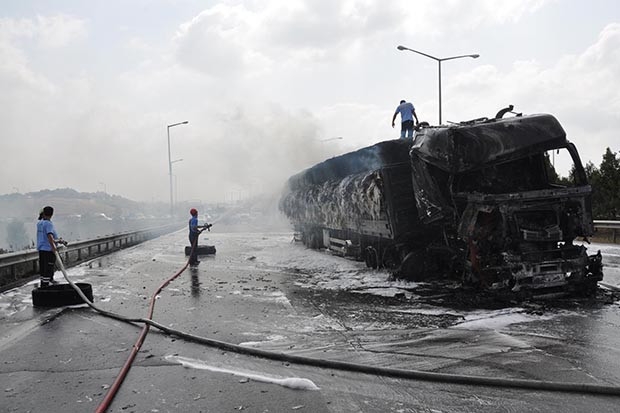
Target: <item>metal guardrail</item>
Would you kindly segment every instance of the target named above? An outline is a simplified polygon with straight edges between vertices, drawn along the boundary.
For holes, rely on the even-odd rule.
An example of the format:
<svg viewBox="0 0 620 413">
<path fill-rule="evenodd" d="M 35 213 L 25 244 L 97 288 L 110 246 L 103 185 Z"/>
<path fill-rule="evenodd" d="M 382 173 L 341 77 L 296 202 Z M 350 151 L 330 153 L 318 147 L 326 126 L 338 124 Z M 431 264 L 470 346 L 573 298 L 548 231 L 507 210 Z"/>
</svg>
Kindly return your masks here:
<svg viewBox="0 0 620 413">
<path fill-rule="evenodd" d="M 617 243 L 618 235 L 618 233 L 620 229 L 620 221 L 606 220 L 593 220 L 595 229 L 611 229 L 612 231 L 612 237 L 613 243 Z"/>
<path fill-rule="evenodd" d="M 620 229 L 620 221 L 606 220 L 593 220 L 595 228 L 603 228 Z"/>
<path fill-rule="evenodd" d="M 105 255 L 118 250 L 123 249 L 180 229 L 179 224 L 169 225 L 101 237 L 95 239 L 70 243 L 67 247 L 58 249 L 64 264 L 68 267 L 99 256 Z M 0 292 L 21 284 L 39 272 L 38 251 L 34 250 L 0 254 Z"/>
</svg>

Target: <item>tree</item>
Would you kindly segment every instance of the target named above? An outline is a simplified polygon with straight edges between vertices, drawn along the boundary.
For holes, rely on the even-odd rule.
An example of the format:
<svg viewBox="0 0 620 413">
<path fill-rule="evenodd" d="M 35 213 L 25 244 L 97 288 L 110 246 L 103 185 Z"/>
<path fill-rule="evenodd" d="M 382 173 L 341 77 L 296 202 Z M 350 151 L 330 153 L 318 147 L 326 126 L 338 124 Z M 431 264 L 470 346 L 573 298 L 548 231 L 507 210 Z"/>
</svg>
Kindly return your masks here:
<svg viewBox="0 0 620 413">
<path fill-rule="evenodd" d="M 617 219 L 620 215 L 620 161 L 617 157 L 617 154 L 607 148 L 602 161 L 598 170 L 590 161 L 586 166 L 585 170 L 589 181 L 593 189 L 592 203 L 593 207 L 593 214 L 596 219 Z"/>
<path fill-rule="evenodd" d="M 551 160 L 548 152 L 544 152 L 544 162 L 547 175 L 549 182 L 559 184 L 561 179 L 559 175 L 557 173 L 555 169 Z"/>
</svg>

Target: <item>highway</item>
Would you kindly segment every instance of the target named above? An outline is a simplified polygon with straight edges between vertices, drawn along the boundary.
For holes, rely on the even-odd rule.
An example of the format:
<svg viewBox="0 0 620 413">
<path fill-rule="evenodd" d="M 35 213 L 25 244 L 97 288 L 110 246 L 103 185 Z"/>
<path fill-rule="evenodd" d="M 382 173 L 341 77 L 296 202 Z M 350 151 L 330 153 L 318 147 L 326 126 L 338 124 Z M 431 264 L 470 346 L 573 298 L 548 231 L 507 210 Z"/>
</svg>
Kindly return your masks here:
<svg viewBox="0 0 620 413">
<path fill-rule="evenodd" d="M 217 246 L 217 255 L 202 257 L 198 269 L 188 269 L 162 291 L 156 302 L 154 321 L 188 333 L 260 350 L 375 367 L 481 377 L 594 385 L 620 389 L 620 308 L 617 293 L 601 288 L 595 299 L 566 299 L 549 302 L 500 304 L 489 302 L 468 306 L 470 302 L 452 300 L 450 294 L 431 294 L 429 285 L 391 280 L 387 272 L 367 269 L 364 264 L 302 247 L 292 241 L 292 233 L 219 233 L 215 231 L 201 235 L 200 243 Z M 532 412 L 616 412 L 620 399 L 618 395 L 487 386 L 410 379 L 311 366 L 250 356 L 166 335 L 152 328 L 108 412 Z M 95 412 L 135 343 L 141 327 L 105 317 L 85 306 L 49 309 L 33 308 L 30 297 L 34 282 L 0 294 L 0 406 L 6 412 Z M 185 265 L 187 234 L 182 230 L 68 269 L 71 280 L 92 283 L 96 306 L 132 317 L 145 317 L 151 292 Z M 606 285 L 620 286 L 620 247 L 602 244 L 589 246 L 591 254 L 602 249 Z"/>
</svg>

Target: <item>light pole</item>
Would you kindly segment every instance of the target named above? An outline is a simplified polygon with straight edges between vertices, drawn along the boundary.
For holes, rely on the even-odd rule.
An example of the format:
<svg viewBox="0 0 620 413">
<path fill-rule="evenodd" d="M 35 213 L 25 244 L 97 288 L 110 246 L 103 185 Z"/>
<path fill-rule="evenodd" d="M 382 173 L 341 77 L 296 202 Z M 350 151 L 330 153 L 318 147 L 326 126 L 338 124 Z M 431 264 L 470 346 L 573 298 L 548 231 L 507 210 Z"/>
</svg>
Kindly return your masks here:
<svg viewBox="0 0 620 413">
<path fill-rule="evenodd" d="M 173 192 L 172 171 L 172 165 L 173 161 L 171 160 L 170 139 L 170 128 L 179 125 L 188 124 L 188 121 L 184 121 L 177 123 L 167 125 L 167 137 L 168 149 L 169 171 L 170 197 L 170 217 L 172 220 L 173 212 Z"/>
<path fill-rule="evenodd" d="M 456 59 L 469 57 L 474 59 L 479 57 L 479 54 L 462 55 L 443 58 L 439 58 L 416 50 L 400 45 L 396 48 L 401 51 L 406 50 L 425 56 L 438 62 L 438 72 L 439 98 L 439 124 L 442 125 L 442 103 L 441 80 L 441 65 L 442 61 L 452 60 Z"/>
<path fill-rule="evenodd" d="M 175 174 L 173 174 L 174 180 L 174 195 L 173 208 L 178 202 L 178 194 L 177 175 Z M 182 157 L 181 159 L 172 160 L 171 163 L 173 164 L 177 162 L 183 161 Z"/>
</svg>

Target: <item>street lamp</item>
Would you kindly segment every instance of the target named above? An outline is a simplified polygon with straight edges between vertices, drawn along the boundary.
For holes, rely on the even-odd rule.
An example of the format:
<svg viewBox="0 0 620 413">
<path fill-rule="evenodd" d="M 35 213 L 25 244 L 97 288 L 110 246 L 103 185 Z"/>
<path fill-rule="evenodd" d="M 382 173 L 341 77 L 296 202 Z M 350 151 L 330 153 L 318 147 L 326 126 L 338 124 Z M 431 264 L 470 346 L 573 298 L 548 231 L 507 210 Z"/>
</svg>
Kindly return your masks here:
<svg viewBox="0 0 620 413">
<path fill-rule="evenodd" d="M 177 175 L 175 174 L 173 174 L 174 180 L 174 200 L 173 205 L 176 205 L 178 202 L 178 192 Z M 177 162 L 183 161 L 183 159 L 181 157 L 180 159 L 172 160 L 171 163 L 173 164 Z"/>
<path fill-rule="evenodd" d="M 443 124 L 442 123 L 442 103 L 441 80 L 441 62 L 444 61 L 457 59 L 462 58 L 470 57 L 475 59 L 479 57 L 479 54 L 462 55 L 443 58 L 439 58 L 407 47 L 400 45 L 396 48 L 401 51 L 406 50 L 425 56 L 438 62 L 438 73 L 439 83 L 438 81 L 439 89 L 439 125 Z"/>
<path fill-rule="evenodd" d="M 170 145 L 170 127 L 174 127 L 179 125 L 188 124 L 188 121 L 184 121 L 182 122 L 176 123 L 168 125 L 167 126 L 168 159 L 169 159 L 169 173 L 170 195 L 170 214 L 171 220 L 173 215 L 173 198 L 172 165 Z M 177 160 L 173 161 L 175 162 L 179 161 Z"/>
</svg>

